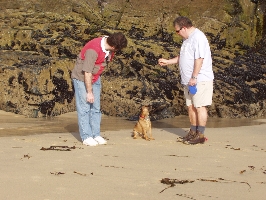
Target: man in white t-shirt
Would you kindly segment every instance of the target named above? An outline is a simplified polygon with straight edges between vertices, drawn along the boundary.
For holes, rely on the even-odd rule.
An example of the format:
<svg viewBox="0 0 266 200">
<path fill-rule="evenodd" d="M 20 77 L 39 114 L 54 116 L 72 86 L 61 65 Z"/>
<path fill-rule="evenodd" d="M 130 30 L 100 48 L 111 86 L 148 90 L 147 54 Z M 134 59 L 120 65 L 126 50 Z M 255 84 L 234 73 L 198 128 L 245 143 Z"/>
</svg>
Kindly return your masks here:
<svg viewBox="0 0 266 200">
<path fill-rule="evenodd" d="M 174 26 L 177 34 L 183 37 L 183 43 L 181 47 L 180 53 L 177 57 L 170 59 L 165 59 L 163 58 L 159 59 L 159 64 L 163 66 L 171 64 L 179 64 L 180 73 L 181 77 L 181 82 L 184 86 L 184 93 L 186 100 L 186 104 L 188 107 L 188 112 L 191 125 L 190 130 L 187 135 L 183 138 L 183 142 L 188 142 L 189 144 L 193 144 L 204 143 L 205 141 L 204 133 L 208 115 L 206 107 L 212 104 L 213 86 L 213 82 L 214 76 L 212 68 L 212 63 L 211 52 L 209 44 L 205 34 L 198 29 L 194 27 L 190 19 L 181 16 L 174 19 Z M 196 87 L 196 91 L 193 91 L 193 87 Z"/>
</svg>

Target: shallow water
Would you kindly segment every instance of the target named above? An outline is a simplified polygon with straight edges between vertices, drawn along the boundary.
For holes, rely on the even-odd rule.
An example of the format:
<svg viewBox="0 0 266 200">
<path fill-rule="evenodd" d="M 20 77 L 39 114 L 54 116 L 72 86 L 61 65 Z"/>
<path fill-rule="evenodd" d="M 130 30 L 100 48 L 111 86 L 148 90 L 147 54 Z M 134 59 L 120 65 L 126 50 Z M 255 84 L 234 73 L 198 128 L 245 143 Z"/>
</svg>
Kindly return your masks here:
<svg viewBox="0 0 266 200">
<path fill-rule="evenodd" d="M 76 112 L 67 113 L 56 117 L 50 118 L 27 118 L 24 116 L 6 112 L 0 110 L 0 136 L 28 135 L 31 134 L 56 133 L 64 133 L 68 132 L 71 133 L 78 132 L 77 117 Z M 230 119 L 212 118 L 208 119 L 207 127 L 218 128 L 224 127 L 228 127 L 249 126 L 262 124 L 265 119 L 261 120 L 255 119 Z M 102 115 L 101 131 L 112 131 L 126 129 L 133 129 L 136 122 L 134 121 L 130 121 L 125 118 L 115 117 Z M 152 121 L 152 128 L 189 128 L 190 125 L 187 116 L 179 116 L 174 118 L 169 118 L 156 121 Z"/>
</svg>

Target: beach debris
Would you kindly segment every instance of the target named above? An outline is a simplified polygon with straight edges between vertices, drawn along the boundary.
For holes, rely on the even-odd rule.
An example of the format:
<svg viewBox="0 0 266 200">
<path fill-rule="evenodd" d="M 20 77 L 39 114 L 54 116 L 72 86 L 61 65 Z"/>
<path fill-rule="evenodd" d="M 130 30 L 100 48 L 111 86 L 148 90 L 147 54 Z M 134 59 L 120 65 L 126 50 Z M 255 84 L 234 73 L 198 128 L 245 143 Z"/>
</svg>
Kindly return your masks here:
<svg viewBox="0 0 266 200">
<path fill-rule="evenodd" d="M 74 171 L 73 173 L 83 176 L 87 176 L 87 174 Z M 89 174 L 93 175 L 93 171 L 92 173 Z"/>
<path fill-rule="evenodd" d="M 232 148 L 234 147 L 230 148 L 231 149 L 236 150 L 240 150 L 240 148 Z"/>
<path fill-rule="evenodd" d="M 74 146 L 71 147 L 67 146 L 51 146 L 48 148 L 41 147 L 43 148 L 39 149 L 44 151 L 48 150 L 63 151 L 71 151 L 71 149 L 76 149 L 76 147 Z"/>
<path fill-rule="evenodd" d="M 175 194 L 178 196 L 190 199 L 195 200 L 196 200 L 196 199 L 192 197 L 187 195 L 188 194 Z"/>
<path fill-rule="evenodd" d="M 123 168 L 125 167 L 121 167 L 111 166 L 104 166 L 104 167 L 117 168 Z"/>
<path fill-rule="evenodd" d="M 164 184 L 169 185 L 169 186 L 165 188 L 161 191 L 158 193 L 161 193 L 165 191 L 165 190 L 171 188 L 169 187 L 173 187 L 177 185 L 175 184 L 181 184 L 192 183 L 196 181 L 215 182 L 213 183 L 241 183 L 246 184 L 250 187 L 248 188 L 251 189 L 251 187 L 249 183 L 247 182 L 240 182 L 231 180 L 227 180 L 222 178 L 212 179 L 208 179 L 202 178 L 194 180 L 182 180 L 166 178 L 162 178 L 160 182 Z"/>
<path fill-rule="evenodd" d="M 226 148 L 229 148 L 230 147 L 230 149 L 236 150 L 240 150 L 240 148 L 236 148 L 232 147 L 231 146 L 232 145 L 226 145 L 225 149 Z"/>
<path fill-rule="evenodd" d="M 105 156 L 110 156 L 108 155 L 102 155 Z M 111 156 L 114 157 L 119 157 L 117 156 Z"/>
<path fill-rule="evenodd" d="M 25 156 L 24 154 L 24 158 L 28 158 L 28 160 L 31 156 L 28 155 L 30 154 L 26 154 Z"/>
<path fill-rule="evenodd" d="M 227 180 L 222 178 L 217 178 L 219 179 L 198 179 L 196 180 L 203 181 L 215 182 L 228 183 L 232 182 L 231 183 L 233 182 L 236 183 L 243 183 L 248 185 L 249 187 L 250 188 L 251 188 L 250 184 L 247 182 L 240 182 L 231 180 Z"/>
<path fill-rule="evenodd" d="M 163 178 L 161 181 L 161 183 L 173 186 L 175 186 L 175 184 L 183 184 L 188 183 L 192 183 L 195 181 L 187 180 L 181 180 L 175 179 Z"/>
<path fill-rule="evenodd" d="M 259 150 L 266 152 L 266 150 L 265 149 L 260 147 L 257 145 L 253 145 L 251 146 L 256 148 L 253 150 L 257 151 L 261 151 Z"/>
<path fill-rule="evenodd" d="M 247 166 L 252 170 L 254 170 L 256 168 L 253 166 Z"/>
<path fill-rule="evenodd" d="M 196 180 L 202 181 L 215 182 L 220 182 L 218 180 L 214 179 L 206 179 L 200 178 L 202 179 L 198 179 Z"/>
<path fill-rule="evenodd" d="M 161 191 L 159 192 L 161 193 L 165 191 L 167 189 L 171 187 L 177 186 L 175 185 L 178 184 L 183 184 L 188 183 L 192 183 L 195 181 L 187 180 L 183 180 L 173 179 L 167 178 L 163 178 L 160 182 L 167 185 L 170 185 Z"/>
<path fill-rule="evenodd" d="M 166 155 L 166 156 L 179 157 L 188 157 L 190 156 L 186 156 L 174 155 Z"/>
<path fill-rule="evenodd" d="M 57 175 L 62 175 L 66 173 L 62 172 L 50 172 L 50 174 Z"/>
<path fill-rule="evenodd" d="M 28 154 L 27 154 L 23 156 L 24 157 L 20 159 L 23 160 L 23 158 L 26 158 L 31 159 L 29 158 L 33 157 Z"/>
<path fill-rule="evenodd" d="M 260 172 L 261 170 L 263 174 L 266 174 L 266 170 L 264 168 L 263 170 L 264 165 L 262 168 L 259 168 Z M 255 166 L 248 166 L 249 169 L 253 171 L 257 171 L 255 169 Z M 244 174 L 242 173 L 246 172 L 246 170 L 242 170 L 241 172 L 240 170 L 240 174 Z M 258 168 L 257 167 L 257 169 L 258 169 Z"/>
</svg>

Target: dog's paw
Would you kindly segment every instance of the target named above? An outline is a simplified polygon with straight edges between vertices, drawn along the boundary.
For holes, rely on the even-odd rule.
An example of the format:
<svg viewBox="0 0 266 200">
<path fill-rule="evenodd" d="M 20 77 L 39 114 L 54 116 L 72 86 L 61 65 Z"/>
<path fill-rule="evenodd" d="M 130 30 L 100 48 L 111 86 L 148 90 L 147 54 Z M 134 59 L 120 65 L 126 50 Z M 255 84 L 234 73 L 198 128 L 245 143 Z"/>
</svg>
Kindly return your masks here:
<svg viewBox="0 0 266 200">
<path fill-rule="evenodd" d="M 139 137 L 136 135 L 131 136 L 134 138 L 132 139 L 137 139 Z"/>
<path fill-rule="evenodd" d="M 142 138 L 148 141 L 151 139 L 148 137 L 144 137 Z"/>
</svg>

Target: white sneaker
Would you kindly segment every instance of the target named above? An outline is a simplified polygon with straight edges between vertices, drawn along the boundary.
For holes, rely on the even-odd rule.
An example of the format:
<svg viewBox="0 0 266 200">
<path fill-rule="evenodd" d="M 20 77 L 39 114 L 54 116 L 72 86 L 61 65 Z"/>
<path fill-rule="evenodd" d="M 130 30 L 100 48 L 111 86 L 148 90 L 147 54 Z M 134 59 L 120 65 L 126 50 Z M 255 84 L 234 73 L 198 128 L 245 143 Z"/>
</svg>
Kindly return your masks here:
<svg viewBox="0 0 266 200">
<path fill-rule="evenodd" d="M 83 141 L 84 146 L 85 145 L 90 146 L 97 146 L 98 144 L 98 142 L 96 141 L 91 137 L 88 138 Z"/>
<path fill-rule="evenodd" d="M 103 138 L 100 136 L 98 136 L 94 138 L 95 141 L 99 143 L 97 144 L 104 145 L 102 144 L 107 144 L 107 141 Z"/>
</svg>

